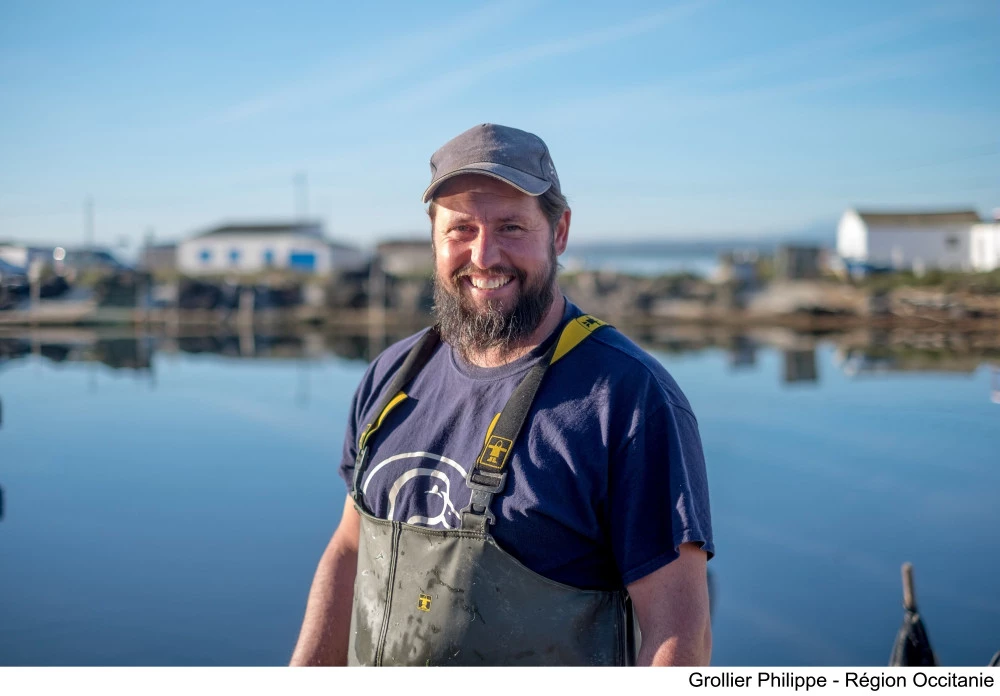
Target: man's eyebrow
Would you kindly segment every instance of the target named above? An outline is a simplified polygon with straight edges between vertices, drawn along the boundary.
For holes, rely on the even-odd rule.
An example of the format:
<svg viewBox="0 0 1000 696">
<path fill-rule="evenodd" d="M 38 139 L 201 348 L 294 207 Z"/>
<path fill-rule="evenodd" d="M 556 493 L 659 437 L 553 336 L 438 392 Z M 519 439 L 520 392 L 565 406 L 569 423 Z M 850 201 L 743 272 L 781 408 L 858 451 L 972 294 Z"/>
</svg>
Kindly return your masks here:
<svg viewBox="0 0 1000 696">
<path fill-rule="evenodd" d="M 443 209 L 444 217 L 448 224 L 453 224 L 461 222 L 466 222 L 474 219 L 474 216 L 466 213 L 462 213 L 445 209 Z"/>
</svg>

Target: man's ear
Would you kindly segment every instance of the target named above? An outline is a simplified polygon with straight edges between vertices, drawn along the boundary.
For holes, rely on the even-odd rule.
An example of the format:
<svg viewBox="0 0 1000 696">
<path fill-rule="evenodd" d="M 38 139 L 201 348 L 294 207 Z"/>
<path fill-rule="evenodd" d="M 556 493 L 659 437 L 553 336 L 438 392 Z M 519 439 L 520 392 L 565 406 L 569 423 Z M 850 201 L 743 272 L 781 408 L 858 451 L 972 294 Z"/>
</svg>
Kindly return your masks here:
<svg viewBox="0 0 1000 696">
<path fill-rule="evenodd" d="M 434 231 L 434 225 L 436 213 L 436 202 L 432 199 L 426 211 L 430 222 L 430 234 L 432 251 L 435 250 Z"/>
<path fill-rule="evenodd" d="M 571 219 L 571 211 L 568 207 L 563 213 L 554 231 L 554 236 L 553 243 L 557 256 L 562 254 L 566 249 L 568 241 L 568 236 Z"/>
</svg>

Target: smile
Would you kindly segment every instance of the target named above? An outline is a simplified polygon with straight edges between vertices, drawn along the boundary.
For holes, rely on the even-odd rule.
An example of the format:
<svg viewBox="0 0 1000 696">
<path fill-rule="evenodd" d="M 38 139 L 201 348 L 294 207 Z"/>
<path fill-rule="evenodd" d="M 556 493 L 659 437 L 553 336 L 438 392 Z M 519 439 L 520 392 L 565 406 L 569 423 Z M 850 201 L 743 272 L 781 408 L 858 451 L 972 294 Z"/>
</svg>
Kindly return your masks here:
<svg viewBox="0 0 1000 696">
<path fill-rule="evenodd" d="M 499 288 L 509 283 L 514 278 L 511 276 L 492 276 L 487 278 L 473 277 L 469 277 L 470 282 L 476 289 L 486 289 L 486 290 Z"/>
</svg>

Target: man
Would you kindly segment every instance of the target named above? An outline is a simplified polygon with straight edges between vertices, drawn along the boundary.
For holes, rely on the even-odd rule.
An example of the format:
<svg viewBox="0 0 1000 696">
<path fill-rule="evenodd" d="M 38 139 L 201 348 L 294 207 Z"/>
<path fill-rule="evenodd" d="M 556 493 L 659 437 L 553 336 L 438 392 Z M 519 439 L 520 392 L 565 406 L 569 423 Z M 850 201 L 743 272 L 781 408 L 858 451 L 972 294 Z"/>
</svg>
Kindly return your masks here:
<svg viewBox="0 0 1000 696">
<path fill-rule="evenodd" d="M 436 326 L 388 348 L 368 369 L 354 397 L 340 471 L 350 491 L 341 522 L 319 564 L 292 664 L 708 664 L 711 647 L 705 560 L 713 553 L 706 475 L 697 424 L 684 395 L 659 363 L 610 326 L 584 314 L 558 291 L 556 257 L 566 249 L 571 216 L 547 147 L 536 135 L 486 123 L 449 140 L 431 159 L 432 180 L 423 197 L 429 208 L 434 256 Z"/>
</svg>

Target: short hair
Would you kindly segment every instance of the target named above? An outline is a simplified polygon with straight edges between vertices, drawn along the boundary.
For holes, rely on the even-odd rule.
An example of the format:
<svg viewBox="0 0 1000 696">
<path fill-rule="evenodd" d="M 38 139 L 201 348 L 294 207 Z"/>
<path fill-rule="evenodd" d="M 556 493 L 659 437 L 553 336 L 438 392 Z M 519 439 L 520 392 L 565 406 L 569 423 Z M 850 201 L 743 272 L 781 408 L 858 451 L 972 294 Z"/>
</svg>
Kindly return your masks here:
<svg viewBox="0 0 1000 696">
<path fill-rule="evenodd" d="M 540 208 L 548 223 L 553 234 L 564 212 L 569 209 L 568 199 L 553 187 L 550 187 L 546 192 L 536 197 Z M 428 209 L 428 213 L 431 218 L 432 224 L 436 216 L 436 199 L 432 199 L 429 204 Z"/>
</svg>

